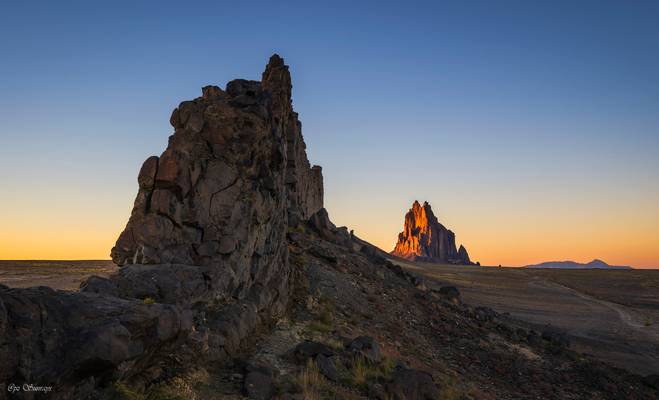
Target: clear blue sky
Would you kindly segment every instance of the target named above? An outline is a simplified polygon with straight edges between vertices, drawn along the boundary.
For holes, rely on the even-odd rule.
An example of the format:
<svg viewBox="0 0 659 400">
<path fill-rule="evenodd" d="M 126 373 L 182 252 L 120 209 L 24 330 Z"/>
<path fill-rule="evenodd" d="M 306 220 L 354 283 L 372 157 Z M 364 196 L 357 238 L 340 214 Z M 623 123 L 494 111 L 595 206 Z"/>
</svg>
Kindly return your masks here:
<svg viewBox="0 0 659 400">
<path fill-rule="evenodd" d="M 311 160 L 325 168 L 327 209 L 334 220 L 386 249 L 392 248 L 406 210 L 414 199 L 427 200 L 477 260 L 488 263 L 518 265 L 558 258 L 585 261 L 597 257 L 612 262 L 659 267 L 659 23 L 659 1 L 579 1 L 329 2 L 314 7 L 305 2 L 177 2 L 4 1 L 0 10 L 0 170 L 0 258 L 23 258 L 17 248 L 32 248 L 36 258 L 105 257 L 128 216 L 137 187 L 135 177 L 143 159 L 164 150 L 171 129 L 167 118 L 180 101 L 197 97 L 202 86 L 238 78 L 258 79 L 269 56 L 277 51 L 292 68 L 294 105 L 300 114 Z"/>
</svg>

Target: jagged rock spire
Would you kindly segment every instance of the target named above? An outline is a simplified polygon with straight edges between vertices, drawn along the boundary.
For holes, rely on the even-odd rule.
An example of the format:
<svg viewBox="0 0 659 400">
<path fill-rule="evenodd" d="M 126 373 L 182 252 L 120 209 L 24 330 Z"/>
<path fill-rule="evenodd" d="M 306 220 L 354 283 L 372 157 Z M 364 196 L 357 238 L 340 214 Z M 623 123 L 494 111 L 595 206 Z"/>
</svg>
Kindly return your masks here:
<svg viewBox="0 0 659 400">
<path fill-rule="evenodd" d="M 435 216 L 429 203 L 425 201 L 422 206 L 416 199 L 411 208 L 405 216 L 404 230 L 399 234 L 397 243 L 391 254 L 407 259 L 420 261 L 458 263 L 471 264 L 466 249 L 461 245 L 460 251 L 456 250 L 454 233 L 443 226 Z"/>
<path fill-rule="evenodd" d="M 292 108 L 291 95 L 292 85 L 288 67 L 280 56 L 276 54 L 270 58 L 260 81 L 238 79 L 228 82 L 225 91 L 216 86 L 204 86 L 201 97 L 183 102 L 173 111 L 170 121 L 175 130 L 166 149 L 160 157 L 153 156 L 146 160 L 139 174 L 139 190 L 131 217 L 112 252 L 112 258 L 118 265 L 137 264 L 177 263 L 192 265 L 225 264 L 231 265 L 257 255 L 256 260 L 263 260 L 262 254 L 271 254 L 275 249 L 266 247 L 278 242 L 289 215 L 294 222 L 308 218 L 322 207 L 322 175 L 320 167 L 311 167 L 307 158 L 299 120 Z"/>
</svg>

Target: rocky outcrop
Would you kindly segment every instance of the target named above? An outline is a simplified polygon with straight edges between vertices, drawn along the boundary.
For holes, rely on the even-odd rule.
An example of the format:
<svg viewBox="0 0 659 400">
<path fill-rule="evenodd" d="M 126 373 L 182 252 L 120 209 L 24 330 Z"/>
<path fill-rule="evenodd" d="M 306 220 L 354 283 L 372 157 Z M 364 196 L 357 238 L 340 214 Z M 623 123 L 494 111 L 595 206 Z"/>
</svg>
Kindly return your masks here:
<svg viewBox="0 0 659 400">
<path fill-rule="evenodd" d="M 170 121 L 175 130 L 161 156 L 147 158 L 138 176 L 139 190 L 131 217 L 111 253 L 113 260 L 120 265 L 128 264 L 104 289 L 123 297 L 151 297 L 160 302 L 196 307 L 200 304 L 212 304 L 213 310 L 206 309 L 203 313 L 216 315 L 196 325 L 193 339 L 204 355 L 212 359 L 222 359 L 235 353 L 244 338 L 271 315 L 281 313 L 288 302 L 291 274 L 286 236 L 289 227 L 295 227 L 323 208 L 323 185 L 321 168 L 309 164 L 298 115 L 292 110 L 290 73 L 282 58 L 274 54 L 263 73 L 261 81 L 235 80 L 228 83 L 225 90 L 212 86 L 204 87 L 200 98 L 182 103 L 173 112 Z M 86 291 L 96 291 L 99 284 L 85 286 Z"/>
<path fill-rule="evenodd" d="M 471 262 L 467 251 L 465 247 L 461 244 L 458 250 L 457 257 L 457 258 L 461 263 L 466 264 L 471 264 Z"/>
<path fill-rule="evenodd" d="M 322 168 L 309 165 L 297 113 L 292 110 L 290 73 L 282 58 L 272 55 L 260 81 L 232 80 L 223 90 L 216 86 L 204 86 L 201 97 L 181 103 L 169 118 L 174 131 L 163 154 L 146 159 L 138 174 L 138 191 L 129 221 L 111 252 L 113 261 L 124 268 L 111 278 L 92 277 L 81 285 L 81 293 L 64 293 L 41 288 L 25 289 L 0 288 L 0 330 L 3 360 L 10 360 L 0 366 L 0 381 L 28 382 L 33 377 L 48 377 L 64 398 L 84 381 L 92 388 L 104 379 L 158 377 L 157 360 L 175 343 L 185 343 L 176 353 L 181 358 L 187 351 L 194 358 L 222 361 L 236 353 L 245 338 L 286 308 L 291 288 L 292 275 L 286 235 L 289 229 L 310 218 L 323 208 Z"/>
<path fill-rule="evenodd" d="M 46 287 L 13 289 L 0 285 L 0 384 L 14 383 L 20 386 L 25 382 L 56 387 L 50 398 L 86 398 L 95 385 L 107 379 L 119 379 L 130 373 L 138 362 L 151 359 L 156 352 L 165 352 L 182 343 L 192 328 L 192 312 L 175 306 L 163 304 L 146 304 L 142 301 L 120 299 L 116 297 L 89 293 L 77 293 L 57 291 Z"/>
<path fill-rule="evenodd" d="M 387 392 L 391 395 L 388 397 L 397 400 L 431 400 L 440 398 L 440 393 L 435 384 L 432 375 L 426 372 L 406 368 L 402 367 L 398 367 L 394 372 L 392 382 L 387 384 Z"/>
<path fill-rule="evenodd" d="M 399 234 L 397 243 L 391 254 L 403 258 L 414 261 L 439 262 L 470 265 L 471 261 L 465 248 L 461 245 L 460 250 L 456 250 L 455 239 L 455 234 L 443 226 L 437 219 L 427 201 L 422 205 L 416 200 L 405 216 L 404 230 Z"/>
<path fill-rule="evenodd" d="M 291 107 L 291 81 L 288 68 L 280 57 L 273 55 L 260 81 L 235 80 L 228 83 L 225 91 L 213 85 L 204 87 L 202 97 L 181 103 L 173 112 L 170 121 L 175 130 L 166 149 L 160 157 L 151 157 L 146 160 L 138 176 L 139 189 L 131 217 L 111 253 L 116 264 L 154 264 L 175 263 L 193 265 L 213 265 L 222 270 L 236 269 L 236 264 L 253 264 L 253 269 L 261 270 L 275 259 L 281 259 L 285 250 L 280 248 L 289 217 L 294 226 L 323 207 L 322 171 L 320 167 L 310 167 L 298 117 Z M 239 284 L 243 276 L 227 277 Z"/>
</svg>

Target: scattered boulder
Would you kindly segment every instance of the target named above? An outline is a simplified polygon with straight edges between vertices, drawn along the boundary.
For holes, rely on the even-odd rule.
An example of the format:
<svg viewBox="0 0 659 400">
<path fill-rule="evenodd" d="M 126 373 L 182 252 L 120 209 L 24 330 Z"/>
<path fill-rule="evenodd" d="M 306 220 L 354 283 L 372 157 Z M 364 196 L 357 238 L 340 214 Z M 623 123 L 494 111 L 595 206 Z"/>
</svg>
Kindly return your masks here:
<svg viewBox="0 0 659 400">
<path fill-rule="evenodd" d="M 322 343 L 313 341 L 306 340 L 298 345 L 293 349 L 293 354 L 294 358 L 300 362 L 305 361 L 310 358 L 314 358 L 318 355 L 331 356 L 335 353 L 331 348 L 326 345 Z"/>
<path fill-rule="evenodd" d="M 647 375 L 642 378 L 642 382 L 646 385 L 652 388 L 659 390 L 659 374 L 654 374 L 650 375 Z"/>
<path fill-rule="evenodd" d="M 541 337 L 535 331 L 531 330 L 530 330 L 526 336 L 526 340 L 529 345 L 534 346 L 538 346 L 541 342 Z"/>
<path fill-rule="evenodd" d="M 487 322 L 492 321 L 497 315 L 496 311 L 488 307 L 479 306 L 474 308 L 473 312 L 476 319 L 480 321 Z"/>
<path fill-rule="evenodd" d="M 319 353 L 316 357 L 315 361 L 318 368 L 321 374 L 331 381 L 336 382 L 339 380 L 338 372 L 331 357 L 329 357 L 322 353 Z"/>
<path fill-rule="evenodd" d="M 446 300 L 451 303 L 456 304 L 461 303 L 461 295 L 459 291 L 456 287 L 452 286 L 444 286 L 435 292 L 439 295 L 439 297 Z"/>
<path fill-rule="evenodd" d="M 393 374 L 391 382 L 386 385 L 386 390 L 390 397 L 395 400 L 435 400 L 439 398 L 440 393 L 434 382 L 432 377 L 429 373 L 403 367 L 397 367 Z"/>
<path fill-rule="evenodd" d="M 309 249 L 309 253 L 330 263 L 336 265 L 338 261 L 338 259 L 334 253 L 328 248 L 319 246 L 316 246 Z"/>
<path fill-rule="evenodd" d="M 541 338 L 547 341 L 553 346 L 565 348 L 569 347 L 570 343 L 569 337 L 566 333 L 559 330 L 551 327 L 546 327 L 541 333 Z"/>
<path fill-rule="evenodd" d="M 375 339 L 369 336 L 359 336 L 353 340 L 348 344 L 347 349 L 349 351 L 354 355 L 358 355 L 363 357 L 368 361 L 375 363 L 380 362 L 382 357 L 380 351 L 379 345 Z"/>
<path fill-rule="evenodd" d="M 413 285 L 418 289 L 422 291 L 426 291 L 427 289 L 426 283 L 424 278 L 420 276 L 414 276 L 412 280 Z"/>
<path fill-rule="evenodd" d="M 263 363 L 257 364 L 249 364 L 246 368 L 246 373 L 244 383 L 244 392 L 250 399 L 259 400 L 268 400 L 272 398 L 275 392 L 275 380 L 278 374 L 276 370 L 270 365 Z"/>
<path fill-rule="evenodd" d="M 380 383 L 373 383 L 368 385 L 368 398 L 370 399 L 385 400 L 389 400 L 390 398 L 387 393 L 384 386 Z"/>
</svg>

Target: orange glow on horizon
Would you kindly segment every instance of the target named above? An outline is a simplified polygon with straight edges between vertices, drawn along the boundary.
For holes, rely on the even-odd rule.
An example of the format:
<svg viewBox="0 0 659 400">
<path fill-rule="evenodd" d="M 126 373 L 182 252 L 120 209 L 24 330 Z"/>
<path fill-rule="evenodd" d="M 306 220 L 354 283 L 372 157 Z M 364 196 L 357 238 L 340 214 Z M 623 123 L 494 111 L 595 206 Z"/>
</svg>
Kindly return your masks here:
<svg viewBox="0 0 659 400">
<path fill-rule="evenodd" d="M 448 209 L 430 201 L 440 222 L 456 233 L 456 245 L 464 244 L 472 260 L 479 261 L 484 265 L 520 266 L 542 262 L 567 260 L 586 262 L 599 258 L 612 265 L 630 265 L 637 268 L 659 268 L 659 236 L 655 233 L 659 223 L 659 211 L 639 213 L 634 207 L 619 211 L 616 218 L 608 218 L 606 207 L 594 207 L 587 211 L 553 209 L 553 213 L 531 209 L 523 210 L 498 208 L 499 213 L 486 209 L 479 211 L 474 207 Z M 55 259 L 66 260 L 109 259 L 110 250 L 130 215 L 130 206 L 124 202 L 123 207 L 117 207 L 116 200 L 85 209 L 65 201 L 66 206 L 39 209 L 35 204 L 28 208 L 32 211 L 23 215 L 6 215 L 0 230 L 0 259 Z M 390 252 L 402 227 L 406 209 L 395 212 L 374 205 L 368 214 L 355 208 L 353 203 L 334 202 L 327 205 L 332 220 L 338 225 L 347 225 L 358 236 Z"/>
</svg>

